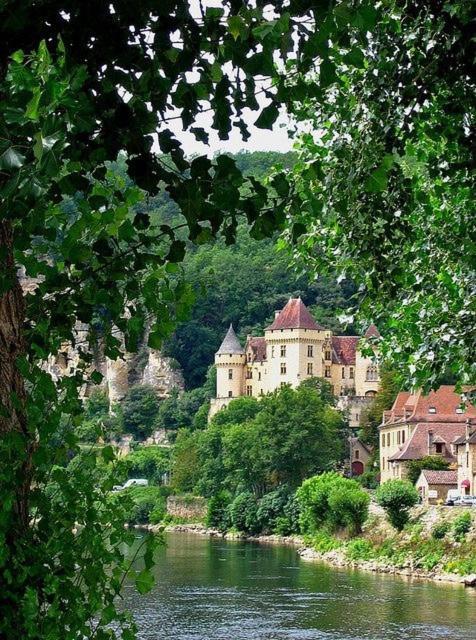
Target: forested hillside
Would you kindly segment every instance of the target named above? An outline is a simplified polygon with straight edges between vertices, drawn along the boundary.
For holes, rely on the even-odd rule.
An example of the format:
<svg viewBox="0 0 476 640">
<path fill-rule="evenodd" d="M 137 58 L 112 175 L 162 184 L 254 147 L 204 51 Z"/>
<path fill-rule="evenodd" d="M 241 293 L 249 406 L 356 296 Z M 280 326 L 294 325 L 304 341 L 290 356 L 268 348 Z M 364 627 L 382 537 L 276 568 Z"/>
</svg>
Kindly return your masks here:
<svg viewBox="0 0 476 640">
<path fill-rule="evenodd" d="M 281 308 L 290 296 L 300 296 L 311 309 L 317 320 L 334 330 L 349 332 L 352 328 L 339 326 L 337 317 L 346 307 L 355 291 L 351 283 L 345 281 L 338 284 L 330 277 L 323 277 L 311 282 L 306 273 L 298 273 L 289 267 L 290 257 L 287 253 L 277 251 L 273 240 L 253 240 L 245 228 L 239 228 L 236 245 L 227 246 L 224 239 L 214 243 L 190 248 L 183 262 L 183 268 L 186 281 L 191 283 L 196 293 L 196 301 L 193 307 L 191 318 L 179 325 L 174 335 L 165 345 L 165 354 L 174 357 L 180 364 L 183 370 L 187 387 L 192 388 L 202 385 L 208 368 L 228 326 L 232 322 L 242 341 L 249 333 L 260 334 L 271 319 L 275 309 Z M 290 166 L 294 158 L 292 153 L 259 152 L 243 153 L 235 155 L 237 166 L 246 174 L 262 180 L 274 165 Z M 179 220 L 179 214 L 171 202 L 163 197 L 153 203 L 156 214 L 162 222 L 174 223 Z"/>
</svg>

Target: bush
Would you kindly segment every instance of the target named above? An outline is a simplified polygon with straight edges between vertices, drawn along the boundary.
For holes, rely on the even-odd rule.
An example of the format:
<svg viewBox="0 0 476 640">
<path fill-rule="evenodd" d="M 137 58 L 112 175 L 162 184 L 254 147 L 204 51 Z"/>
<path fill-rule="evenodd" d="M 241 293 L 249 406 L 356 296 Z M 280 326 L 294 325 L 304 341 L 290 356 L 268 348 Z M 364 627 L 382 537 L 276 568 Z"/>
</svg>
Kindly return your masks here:
<svg viewBox="0 0 476 640">
<path fill-rule="evenodd" d="M 288 498 L 288 500 L 284 506 L 282 515 L 278 516 L 275 521 L 274 532 L 278 535 L 287 536 L 300 533 L 300 506 L 295 493 Z"/>
<path fill-rule="evenodd" d="M 277 518 L 283 515 L 284 508 L 289 499 L 289 489 L 286 487 L 281 487 L 263 496 L 260 500 L 258 504 L 257 516 L 260 530 L 265 533 L 270 533 L 275 529 Z"/>
<path fill-rule="evenodd" d="M 128 524 L 139 524 L 156 523 L 161 521 L 165 514 L 166 508 L 166 499 L 168 492 L 168 488 L 150 486 L 148 487 L 133 487 L 117 494 L 117 499 L 121 501 L 124 497 L 131 499 L 132 503 L 127 519 Z"/>
<path fill-rule="evenodd" d="M 365 488 L 370 489 L 376 489 L 379 485 L 379 472 L 374 470 L 367 470 L 355 479 Z"/>
<path fill-rule="evenodd" d="M 209 499 L 206 518 L 206 526 L 209 527 L 218 529 L 220 531 L 225 532 L 229 527 L 231 523 L 230 521 L 228 508 L 229 508 L 231 498 L 229 492 L 222 491 Z"/>
<path fill-rule="evenodd" d="M 373 546 L 371 542 L 365 539 L 361 538 L 357 538 L 348 542 L 346 549 L 346 554 L 348 558 L 352 561 L 365 560 L 372 558 L 374 554 L 374 550 Z"/>
<path fill-rule="evenodd" d="M 309 542 L 314 549 L 320 553 L 325 553 L 339 548 L 342 546 L 342 542 L 331 536 L 327 531 L 323 530 L 312 536 Z"/>
<path fill-rule="evenodd" d="M 360 533 L 363 525 L 368 516 L 368 510 L 370 499 L 368 495 L 357 484 L 353 484 L 353 481 L 347 481 L 346 484 L 339 483 L 338 485 L 331 488 L 328 499 L 329 509 L 329 521 L 334 527 L 339 527 L 346 528 L 353 535 Z"/>
<path fill-rule="evenodd" d="M 255 534 L 259 532 L 259 525 L 257 515 L 257 501 L 254 495 L 247 492 L 243 492 L 238 495 L 229 506 L 228 511 L 232 526 L 239 531 L 250 534 Z"/>
<path fill-rule="evenodd" d="M 432 529 L 431 534 L 432 538 L 436 540 L 440 540 L 444 538 L 449 531 L 450 529 L 450 524 L 447 522 L 442 522 L 434 525 Z"/>
<path fill-rule="evenodd" d="M 328 472 L 305 480 L 296 493 L 301 510 L 300 524 L 303 533 L 313 533 L 324 525 L 334 529 L 342 527 L 347 529 L 352 533 L 359 532 L 368 515 L 369 496 L 362 490 L 358 482 L 343 477 L 334 472 Z"/>
<path fill-rule="evenodd" d="M 402 480 L 397 479 L 393 480 L 388 480 L 379 487 L 376 492 L 376 499 L 379 505 L 383 507 L 391 524 L 398 530 L 401 531 L 409 519 L 409 509 L 417 503 L 419 498 L 418 493 L 414 486 L 408 480 Z"/>
<path fill-rule="evenodd" d="M 455 540 L 460 542 L 464 540 L 471 527 L 472 520 L 469 512 L 464 512 L 456 517 L 453 522 L 452 529 Z"/>
<path fill-rule="evenodd" d="M 436 455 L 429 455 L 417 460 L 410 461 L 408 464 L 408 473 L 407 478 L 412 484 L 416 483 L 422 470 L 445 470 L 449 468 L 449 463 L 440 456 Z"/>
</svg>

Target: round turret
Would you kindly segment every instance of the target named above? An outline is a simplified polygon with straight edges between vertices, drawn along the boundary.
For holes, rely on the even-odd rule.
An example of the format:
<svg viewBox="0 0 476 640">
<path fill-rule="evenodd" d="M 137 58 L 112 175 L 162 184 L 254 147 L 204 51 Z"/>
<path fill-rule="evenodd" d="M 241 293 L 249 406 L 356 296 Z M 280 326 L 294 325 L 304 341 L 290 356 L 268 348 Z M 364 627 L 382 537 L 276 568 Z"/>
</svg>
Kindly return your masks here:
<svg viewBox="0 0 476 640">
<path fill-rule="evenodd" d="M 235 333 L 232 324 L 229 329 L 223 341 L 215 355 L 215 363 L 217 371 L 217 398 L 236 398 L 243 395 L 243 391 L 246 360 L 245 352 L 238 339 Z"/>
</svg>

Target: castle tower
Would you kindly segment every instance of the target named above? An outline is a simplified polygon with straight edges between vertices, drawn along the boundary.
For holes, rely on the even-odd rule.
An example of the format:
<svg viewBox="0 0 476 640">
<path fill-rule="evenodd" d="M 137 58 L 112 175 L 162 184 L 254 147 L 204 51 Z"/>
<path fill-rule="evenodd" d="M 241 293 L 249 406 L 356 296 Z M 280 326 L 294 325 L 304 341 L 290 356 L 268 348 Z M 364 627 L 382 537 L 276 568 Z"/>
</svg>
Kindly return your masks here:
<svg viewBox="0 0 476 640">
<path fill-rule="evenodd" d="M 228 331 L 223 341 L 215 355 L 215 362 L 217 373 L 217 391 L 216 398 L 212 400 L 210 411 L 210 417 L 223 408 L 232 400 L 244 395 L 244 389 L 245 369 L 246 359 L 245 352 L 238 339 L 231 323 Z"/>
<path fill-rule="evenodd" d="M 291 298 L 286 305 L 276 316 L 273 323 L 265 329 L 265 335 L 267 350 L 268 374 L 270 382 L 269 389 L 274 389 L 285 384 L 289 384 L 294 387 L 307 378 L 317 376 L 324 377 L 324 360 L 323 345 L 331 336 L 331 332 L 325 329 L 316 322 L 309 311 L 300 298 Z"/>
</svg>

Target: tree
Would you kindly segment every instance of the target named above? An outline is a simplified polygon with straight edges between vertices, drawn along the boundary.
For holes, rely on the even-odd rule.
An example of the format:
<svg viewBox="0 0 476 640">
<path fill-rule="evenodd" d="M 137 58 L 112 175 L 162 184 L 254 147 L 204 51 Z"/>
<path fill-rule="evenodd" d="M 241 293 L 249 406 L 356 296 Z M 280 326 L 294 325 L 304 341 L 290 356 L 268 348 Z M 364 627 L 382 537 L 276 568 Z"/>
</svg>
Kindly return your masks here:
<svg viewBox="0 0 476 640">
<path fill-rule="evenodd" d="M 407 478 L 412 484 L 416 483 L 422 470 L 445 470 L 449 468 L 449 463 L 440 456 L 432 456 L 430 455 L 418 460 L 412 460 L 407 463 Z"/>
<path fill-rule="evenodd" d="M 379 505 L 384 508 L 391 524 L 400 531 L 408 521 L 409 517 L 409 509 L 415 505 L 418 501 L 418 493 L 414 486 L 407 480 L 394 479 L 396 480 L 389 480 L 380 485 L 376 492 L 376 499 Z"/>
<path fill-rule="evenodd" d="M 365 443 L 373 447 L 377 452 L 379 444 L 379 433 L 378 428 L 382 423 L 384 411 L 390 410 L 400 389 L 396 372 L 391 369 L 387 366 L 383 365 L 380 369 L 380 376 L 379 391 L 369 406 L 362 411 L 359 422 L 360 431 L 359 436 Z"/>
<path fill-rule="evenodd" d="M 125 432 L 132 434 L 137 440 L 142 440 L 153 432 L 154 425 L 159 411 L 160 401 L 154 388 L 147 385 L 135 385 L 129 389 L 122 403 L 124 426 Z"/>
<path fill-rule="evenodd" d="M 197 438 L 195 434 L 186 429 L 179 429 L 177 435 L 174 445 L 172 457 L 172 471 L 171 484 L 174 490 L 180 492 L 193 492 L 199 479 L 199 468 L 198 445 Z"/>
<path fill-rule="evenodd" d="M 476 379 L 474 270 L 475 254 L 472 195 L 475 187 L 474 157 L 475 79 L 472 67 L 474 44 L 469 35 L 474 23 L 474 7 L 463 0 L 406 3 L 388 0 L 372 7 L 372 22 L 377 25 L 367 46 L 362 46 L 362 32 L 350 30 L 348 40 L 334 46 L 329 63 L 320 67 L 320 81 L 324 72 L 328 86 L 321 85 L 315 98 L 297 99 L 294 106 L 298 120 L 306 120 L 320 135 L 304 134 L 301 141 L 302 154 L 294 170 L 295 186 L 289 208 L 289 229 L 285 240 L 295 241 L 296 262 L 316 274 L 336 269 L 359 286 L 360 294 L 353 309 L 364 322 L 377 321 L 384 338 L 380 345 L 381 353 L 393 363 L 410 387 L 437 388 L 443 373 L 453 375 L 459 383 L 474 384 Z M 351 12 L 342 20 L 352 24 Z"/>
</svg>

